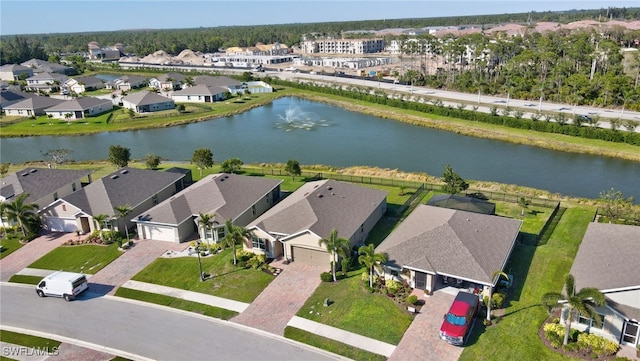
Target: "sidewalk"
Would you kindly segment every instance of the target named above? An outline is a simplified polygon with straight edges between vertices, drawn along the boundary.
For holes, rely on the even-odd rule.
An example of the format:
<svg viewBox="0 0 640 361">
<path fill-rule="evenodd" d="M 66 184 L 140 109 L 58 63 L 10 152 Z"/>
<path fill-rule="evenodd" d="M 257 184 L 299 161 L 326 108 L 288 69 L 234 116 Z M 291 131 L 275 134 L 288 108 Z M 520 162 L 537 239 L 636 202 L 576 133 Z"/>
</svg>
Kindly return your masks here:
<svg viewBox="0 0 640 361">
<path fill-rule="evenodd" d="M 13 360 L 22 361 L 42 361 L 49 360 L 82 361 L 86 360 L 99 361 L 108 361 L 113 359 L 114 355 L 63 342 L 58 347 L 36 348 L 19 345 L 0 341 L 0 349 L 3 357 L 7 357 Z"/>
</svg>

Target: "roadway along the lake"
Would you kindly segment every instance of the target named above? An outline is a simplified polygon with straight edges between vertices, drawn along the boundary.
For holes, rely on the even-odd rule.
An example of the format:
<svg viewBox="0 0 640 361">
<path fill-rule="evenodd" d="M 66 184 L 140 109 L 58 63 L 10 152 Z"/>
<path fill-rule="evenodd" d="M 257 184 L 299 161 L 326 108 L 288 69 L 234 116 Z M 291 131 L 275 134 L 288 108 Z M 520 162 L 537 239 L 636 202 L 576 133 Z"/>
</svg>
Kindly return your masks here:
<svg viewBox="0 0 640 361">
<path fill-rule="evenodd" d="M 268 333 L 212 318 L 159 306 L 154 306 L 109 296 L 102 296 L 88 292 L 75 301 L 67 302 L 57 298 L 37 298 L 33 286 L 15 285 L 0 283 L 1 306 L 0 313 L 2 325 L 62 336 L 147 358 L 159 360 L 334 360 L 343 358 Z"/>
</svg>

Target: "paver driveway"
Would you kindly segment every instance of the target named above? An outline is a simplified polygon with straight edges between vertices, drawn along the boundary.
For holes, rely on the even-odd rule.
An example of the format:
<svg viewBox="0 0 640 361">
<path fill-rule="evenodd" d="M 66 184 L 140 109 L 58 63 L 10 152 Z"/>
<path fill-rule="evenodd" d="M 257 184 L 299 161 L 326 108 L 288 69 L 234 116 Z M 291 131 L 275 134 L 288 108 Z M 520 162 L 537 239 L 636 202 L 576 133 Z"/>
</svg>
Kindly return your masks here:
<svg viewBox="0 0 640 361">
<path fill-rule="evenodd" d="M 312 266 L 294 262 L 288 265 L 281 265 L 282 271 L 251 304 L 246 310 L 230 320 L 232 321 L 279 335 L 284 335 L 284 330 L 287 324 L 311 295 L 320 283 L 320 273 L 325 269 L 316 266 Z"/>
</svg>

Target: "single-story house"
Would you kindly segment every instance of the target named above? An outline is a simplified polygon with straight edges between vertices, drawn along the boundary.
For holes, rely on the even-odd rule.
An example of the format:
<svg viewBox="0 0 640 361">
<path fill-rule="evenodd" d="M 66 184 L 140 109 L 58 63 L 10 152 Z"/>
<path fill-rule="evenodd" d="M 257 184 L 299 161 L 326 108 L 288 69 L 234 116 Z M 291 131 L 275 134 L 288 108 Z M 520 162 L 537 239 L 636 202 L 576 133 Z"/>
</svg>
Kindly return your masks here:
<svg viewBox="0 0 640 361">
<path fill-rule="evenodd" d="M 225 221 L 231 219 L 234 225 L 245 226 L 269 209 L 279 200 L 281 180 L 258 177 L 254 177 L 231 174 L 213 174 L 202 179 L 184 190 L 136 217 L 132 220 L 137 224 L 138 235 L 142 238 L 166 241 L 178 243 L 197 237 L 207 243 L 217 243 L 225 234 Z M 206 228 L 198 222 L 200 213 L 212 216 L 212 224 Z"/>
<path fill-rule="evenodd" d="M 33 93 L 23 92 L 18 90 L 10 89 L 4 89 L 0 91 L 0 109 L 4 109 L 5 107 L 10 105 L 30 98 L 37 97 L 38 95 Z"/>
<path fill-rule="evenodd" d="M 228 88 L 217 86 L 212 86 L 204 84 L 200 84 L 182 89 L 183 90 L 174 91 L 171 96 L 174 101 L 179 102 L 189 102 L 208 103 L 216 101 L 220 101 L 225 99 L 224 95 Z"/>
<path fill-rule="evenodd" d="M 152 112 L 173 109 L 175 108 L 175 104 L 174 100 L 152 92 L 144 91 L 133 93 L 127 95 L 122 98 L 123 107 L 129 109 L 133 110 L 138 113 Z"/>
<path fill-rule="evenodd" d="M 26 79 L 27 85 L 26 83 L 25 89 L 29 91 L 40 91 L 48 93 L 55 92 L 59 90 L 62 84 L 66 83 L 67 76 L 63 74 L 43 72 L 34 75 Z"/>
<path fill-rule="evenodd" d="M 46 114 L 58 119 L 80 119 L 106 112 L 113 109 L 113 105 L 111 100 L 92 97 L 82 97 L 69 100 L 44 110 Z"/>
<path fill-rule="evenodd" d="M 200 85 L 204 84 L 213 87 L 221 87 L 229 91 L 232 95 L 244 93 L 246 85 L 234 79 L 230 78 L 226 76 L 218 76 L 200 75 L 194 78 L 194 82 L 196 85 Z"/>
<path fill-rule="evenodd" d="M 338 237 L 348 239 L 351 247 L 364 244 L 369 233 L 387 209 L 386 198 L 388 192 L 344 182 L 332 180 L 321 180 L 307 183 L 245 227 L 252 232 L 252 237 L 244 247 L 248 251 L 265 255 L 269 258 L 282 258 L 292 261 L 326 267 L 330 265 L 330 256 L 325 247 L 318 242 L 329 237 L 332 230 L 337 230 Z"/>
<path fill-rule="evenodd" d="M 61 74 L 68 75 L 72 75 L 76 73 L 76 69 L 61 64 L 49 62 L 41 59 L 33 58 L 20 64 L 23 66 L 28 67 L 33 69 L 33 73 L 42 73 L 44 72 Z"/>
<path fill-rule="evenodd" d="M 26 117 L 44 115 L 46 111 L 44 110 L 64 102 L 64 100 L 43 96 L 37 96 L 28 98 L 4 107 L 5 115 L 25 116 Z"/>
<path fill-rule="evenodd" d="M 91 183 L 91 171 L 85 170 L 70 170 L 43 168 L 33 168 L 29 167 L 8 175 L 0 179 L 0 202 L 10 202 L 18 196 L 24 193 L 29 195 L 25 200 L 26 203 L 36 203 L 40 209 L 45 207 L 52 202 L 68 195 L 82 188 L 84 184 Z M 2 226 L 7 224 L 6 219 L 2 219 Z"/>
<path fill-rule="evenodd" d="M 185 74 L 172 72 L 160 75 L 160 76 L 149 79 L 149 87 L 163 91 L 170 90 L 174 90 L 181 89 L 187 77 Z"/>
<path fill-rule="evenodd" d="M 445 208 L 467 211 L 491 215 L 495 213 L 495 204 L 487 201 L 472 197 L 448 194 L 442 195 L 435 195 L 427 201 L 427 205 L 435 206 Z"/>
<path fill-rule="evenodd" d="M 601 223 L 589 223 L 573 263 L 570 274 L 574 275 L 576 291 L 589 286 L 600 290 L 605 296 L 607 304 L 596 309 L 602 320 L 600 326 L 592 319 L 579 316 L 572 324 L 573 328 L 599 335 L 615 341 L 621 344 L 636 347 L 640 344 L 640 261 L 640 227 L 636 226 Z M 563 311 L 563 322 L 566 315 Z"/>
<path fill-rule="evenodd" d="M 0 67 L 0 80 L 13 81 L 19 80 L 20 76 L 24 74 L 23 76 L 29 77 L 33 76 L 33 68 L 24 66 L 17 64 L 6 64 L 1 66 Z"/>
<path fill-rule="evenodd" d="M 477 293 L 484 293 L 495 287 L 498 279 L 492 276 L 498 271 L 503 271 L 518 237 L 522 221 L 503 217 L 430 206 L 420 204 L 376 249 L 376 253 L 387 253 L 388 260 L 383 266 L 384 276 L 404 280 L 413 288 L 421 289 L 430 294 L 437 288 L 437 284 L 452 282 L 457 285 L 467 284 L 471 290 Z"/>
<path fill-rule="evenodd" d="M 91 91 L 104 88 L 105 86 L 105 81 L 101 79 L 94 76 L 80 76 L 82 77 L 71 78 L 66 81 L 63 86 L 63 89 L 78 94 L 84 93 L 87 91 Z"/>
<path fill-rule="evenodd" d="M 93 219 L 96 215 L 103 214 L 109 217 L 101 227 L 123 231 L 125 226 L 130 229 L 133 225 L 129 217 L 122 219 L 117 217 L 114 207 L 127 205 L 131 208 L 130 215 L 140 214 L 182 190 L 185 186 L 186 173 L 174 172 L 162 172 L 150 170 L 124 167 L 90 184 L 78 191 L 51 203 L 40 212 L 45 228 L 51 231 L 68 232 L 80 231 L 84 233 L 92 232 L 97 228 Z"/>
</svg>

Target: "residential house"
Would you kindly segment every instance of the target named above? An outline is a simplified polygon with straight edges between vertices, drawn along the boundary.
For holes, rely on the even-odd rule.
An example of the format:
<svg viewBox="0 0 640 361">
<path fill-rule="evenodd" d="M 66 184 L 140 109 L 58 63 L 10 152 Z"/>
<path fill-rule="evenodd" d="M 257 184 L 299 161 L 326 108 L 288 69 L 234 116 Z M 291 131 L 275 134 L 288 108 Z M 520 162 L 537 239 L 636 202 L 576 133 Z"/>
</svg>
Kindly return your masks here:
<svg viewBox="0 0 640 361">
<path fill-rule="evenodd" d="M 60 64 L 54 63 L 39 59 L 34 58 L 25 62 L 21 63 L 22 66 L 28 67 L 32 69 L 34 74 L 43 73 L 53 73 L 65 75 L 73 75 L 76 73 L 76 69 Z"/>
<path fill-rule="evenodd" d="M 179 73 L 167 73 L 156 77 L 149 79 L 149 87 L 162 91 L 173 90 L 177 90 L 182 88 L 185 83 L 187 76 L 183 74 Z"/>
<path fill-rule="evenodd" d="M 203 84 L 214 88 L 217 87 L 221 87 L 229 91 L 232 95 L 238 94 L 242 94 L 246 86 L 242 83 L 234 79 L 230 78 L 226 76 L 217 76 L 201 75 L 194 78 L 194 82 L 197 86 Z"/>
<path fill-rule="evenodd" d="M 446 208 L 486 214 L 490 215 L 495 214 L 495 204 L 478 198 L 447 194 L 442 195 L 435 195 L 429 199 L 426 204 L 428 205 Z"/>
<path fill-rule="evenodd" d="M 4 107 L 5 114 L 9 116 L 11 115 L 27 117 L 34 116 L 44 115 L 46 109 L 64 102 L 64 100 L 43 96 L 37 96 L 25 99 Z"/>
<path fill-rule="evenodd" d="M 406 281 L 411 287 L 424 290 L 430 294 L 438 288 L 449 283 L 455 286 L 463 286 L 475 293 L 487 294 L 496 284 L 497 278 L 493 276 L 497 271 L 503 271 L 518 237 L 522 221 L 509 218 L 424 205 L 420 205 L 375 249 L 376 253 L 387 253 L 388 260 L 383 267 L 384 276 Z"/>
<path fill-rule="evenodd" d="M 79 97 L 81 98 L 72 99 L 46 109 L 45 112 L 48 116 L 50 114 L 53 118 L 62 119 L 80 119 L 106 112 L 113 109 L 113 105 L 111 100 L 92 97 Z"/>
<path fill-rule="evenodd" d="M 592 319 L 580 316 L 571 324 L 573 328 L 599 335 L 615 341 L 621 344 L 636 347 L 640 344 L 640 261 L 640 227 L 636 226 L 601 223 L 590 223 L 581 242 L 570 272 L 575 278 L 575 289 L 579 290 L 586 287 L 592 287 L 600 290 L 605 296 L 607 304 L 596 309 L 601 318 L 601 324 Z"/>
<path fill-rule="evenodd" d="M 125 75 L 123 76 L 108 82 L 105 85 L 107 89 L 114 89 L 124 91 L 128 91 L 132 89 L 144 87 L 149 83 L 146 77 L 134 75 Z"/>
<path fill-rule="evenodd" d="M 212 86 L 204 84 L 201 84 L 175 91 L 171 94 L 171 98 L 176 102 L 189 102 L 208 103 L 216 101 L 220 101 L 225 99 L 225 94 L 228 90 L 227 88 L 219 86 Z"/>
<path fill-rule="evenodd" d="M 142 113 L 159 111 L 173 109 L 175 108 L 175 104 L 174 100 L 152 92 L 145 91 L 141 91 L 126 95 L 122 99 L 123 107 L 134 111 L 138 113 Z"/>
<path fill-rule="evenodd" d="M 60 90 L 61 85 L 65 83 L 67 79 L 66 75 L 55 73 L 41 72 L 43 73 L 38 73 L 26 79 L 27 85 L 26 83 L 25 89 L 28 91 L 51 93 Z"/>
<path fill-rule="evenodd" d="M 63 88 L 64 90 L 78 94 L 84 93 L 88 91 L 92 91 L 100 89 L 105 88 L 105 81 L 101 79 L 94 76 L 83 76 L 79 77 L 71 78 L 64 83 Z"/>
<path fill-rule="evenodd" d="M 337 230 L 339 237 L 348 239 L 352 247 L 363 244 L 371 230 L 386 211 L 386 198 L 387 192 L 354 184 L 332 180 L 321 180 L 306 183 L 246 227 L 253 233 L 250 243 L 245 244 L 244 248 L 255 253 L 264 254 L 269 258 L 281 258 L 307 264 L 329 267 L 331 258 L 325 247 L 319 243 L 321 239 L 329 237 L 332 230 Z"/>
<path fill-rule="evenodd" d="M 33 69 L 31 68 L 16 64 L 6 64 L 1 66 L 0 67 L 0 80 L 13 81 L 19 80 L 22 77 L 26 78 L 33 76 Z"/>
<path fill-rule="evenodd" d="M 100 227 L 123 231 L 125 226 L 129 229 L 133 226 L 130 216 L 123 219 L 118 217 L 115 207 L 127 205 L 131 208 L 130 215 L 140 214 L 172 196 L 186 187 L 187 174 L 179 172 L 164 172 L 126 167 L 124 167 L 90 184 L 76 192 L 52 202 L 41 211 L 41 217 L 46 228 L 51 231 L 66 232 L 80 231 L 86 234 L 97 229 L 93 217 L 100 214 L 108 216 L 108 220 Z"/>
<path fill-rule="evenodd" d="M 267 178 L 244 176 L 232 174 L 213 174 L 202 179 L 186 189 L 136 217 L 132 220 L 137 224 L 138 235 L 143 238 L 179 243 L 188 240 L 198 238 L 208 243 L 217 243 L 225 236 L 225 221 L 231 219 L 234 225 L 245 226 L 269 209 L 279 200 L 281 180 L 276 180 Z M 212 216 L 212 222 L 209 228 L 199 224 L 201 213 Z"/>
<path fill-rule="evenodd" d="M 91 171 L 85 170 L 68 170 L 44 168 L 35 168 L 29 167 L 8 175 L 0 179 L 0 202 L 10 202 L 25 192 L 28 196 L 25 200 L 26 203 L 36 203 L 40 210 L 52 202 L 68 195 L 82 188 L 84 184 L 91 183 Z M 8 224 L 6 219 L 2 219 L 1 223 L 3 227 Z"/>
<path fill-rule="evenodd" d="M 4 89 L 0 91 L 0 109 L 4 109 L 5 107 L 10 105 L 33 97 L 39 96 L 36 94 L 24 92 L 17 90 L 8 89 Z"/>
</svg>

